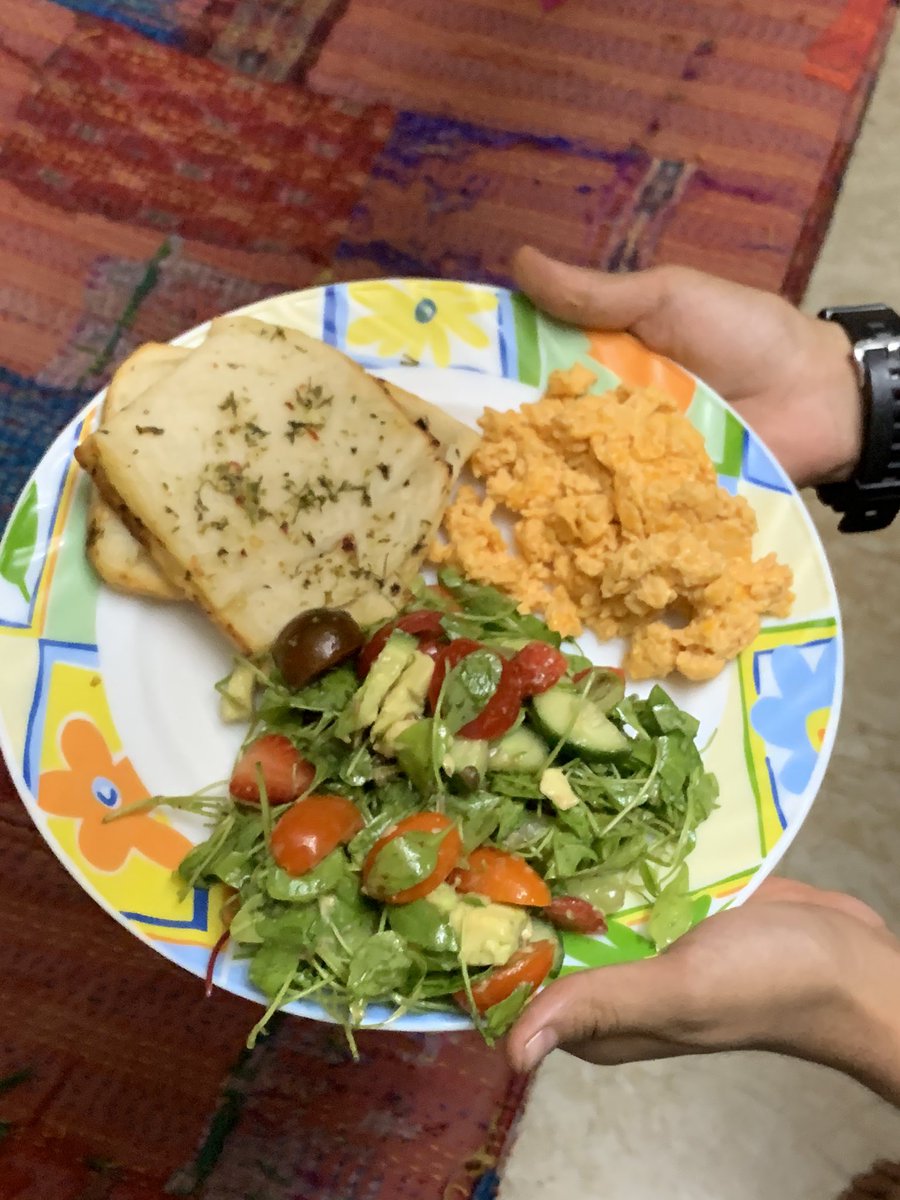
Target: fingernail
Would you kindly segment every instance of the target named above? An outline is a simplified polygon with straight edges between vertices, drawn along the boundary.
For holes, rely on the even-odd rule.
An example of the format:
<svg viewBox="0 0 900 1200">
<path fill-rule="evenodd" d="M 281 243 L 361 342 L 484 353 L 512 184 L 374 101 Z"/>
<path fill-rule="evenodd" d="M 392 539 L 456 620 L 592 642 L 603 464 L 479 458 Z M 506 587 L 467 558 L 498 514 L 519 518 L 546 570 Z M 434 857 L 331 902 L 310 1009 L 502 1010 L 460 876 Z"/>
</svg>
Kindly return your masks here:
<svg viewBox="0 0 900 1200">
<path fill-rule="evenodd" d="M 545 1056 L 558 1046 L 557 1034 L 550 1028 L 543 1028 L 531 1037 L 525 1044 L 523 1048 L 523 1070 L 530 1071 L 536 1067 Z"/>
</svg>

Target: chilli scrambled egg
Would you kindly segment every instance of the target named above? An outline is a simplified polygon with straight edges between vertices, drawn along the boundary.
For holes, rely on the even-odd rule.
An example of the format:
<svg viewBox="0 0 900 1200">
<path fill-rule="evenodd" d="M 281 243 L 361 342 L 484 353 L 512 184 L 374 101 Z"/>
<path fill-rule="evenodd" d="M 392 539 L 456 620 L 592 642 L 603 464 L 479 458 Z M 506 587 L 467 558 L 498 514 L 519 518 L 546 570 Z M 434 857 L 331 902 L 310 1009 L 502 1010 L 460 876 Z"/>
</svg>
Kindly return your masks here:
<svg viewBox="0 0 900 1200">
<path fill-rule="evenodd" d="M 756 637 L 762 614 L 787 615 L 792 605 L 792 571 L 770 554 L 754 562 L 751 548 L 757 520 L 748 502 L 721 489 L 702 437 L 665 393 L 623 386 L 599 396 L 586 393 L 596 377 L 580 366 L 553 374 L 544 398 L 511 412 L 486 411 L 481 419 L 483 440 L 470 462 L 475 475 L 484 482 L 485 496 L 464 485 L 444 516 L 445 539 L 432 547 L 433 560 L 454 565 L 474 579 L 497 586 L 518 599 L 522 611 L 542 612 L 549 625 L 563 636 L 577 636 L 585 626 L 602 639 L 623 635 L 630 642 L 624 666 L 633 679 L 665 676 L 676 670 L 691 680 L 710 679 Z M 505 513 L 511 515 L 515 554 L 493 518 Z"/>
</svg>

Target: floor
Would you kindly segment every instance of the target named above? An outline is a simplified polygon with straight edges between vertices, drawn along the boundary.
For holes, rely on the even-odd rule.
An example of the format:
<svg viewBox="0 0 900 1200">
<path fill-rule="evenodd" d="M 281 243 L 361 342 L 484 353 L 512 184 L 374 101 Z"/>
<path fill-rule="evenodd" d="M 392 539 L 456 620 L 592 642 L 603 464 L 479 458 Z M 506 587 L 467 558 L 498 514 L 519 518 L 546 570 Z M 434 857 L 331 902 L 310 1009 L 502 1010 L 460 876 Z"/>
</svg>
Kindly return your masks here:
<svg viewBox="0 0 900 1200">
<path fill-rule="evenodd" d="M 500 1200 L 656 1199 L 727 1200 L 835 1200 L 852 1175 L 882 1156 L 900 1159 L 900 1114 L 850 1081 L 824 1069 L 763 1054 L 734 1055 L 600 1070 L 555 1052 L 542 1068 L 500 1191 Z M 808 822 L 783 864 L 782 873 L 855 893 L 879 909 L 900 929 L 900 752 L 895 663 L 900 636 L 900 607 L 895 600 L 900 559 L 900 522 L 883 533 L 857 538 L 836 535 L 832 518 L 810 500 L 834 570 L 845 619 L 847 674 L 843 718 L 828 777 Z M 810 311 L 831 304 L 882 300 L 900 309 L 900 125 L 900 30 L 898 26 L 849 169 L 828 238 L 803 305 Z"/>
</svg>

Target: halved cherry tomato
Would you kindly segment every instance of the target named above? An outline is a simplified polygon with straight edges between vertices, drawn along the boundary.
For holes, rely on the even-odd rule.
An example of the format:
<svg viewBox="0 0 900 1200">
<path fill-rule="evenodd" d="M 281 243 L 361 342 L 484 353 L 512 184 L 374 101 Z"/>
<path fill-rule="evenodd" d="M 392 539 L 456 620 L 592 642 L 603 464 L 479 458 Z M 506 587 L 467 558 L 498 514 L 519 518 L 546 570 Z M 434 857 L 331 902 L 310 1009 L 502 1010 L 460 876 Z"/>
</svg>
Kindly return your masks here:
<svg viewBox="0 0 900 1200">
<path fill-rule="evenodd" d="M 542 940 L 514 953 L 507 963 L 495 969 L 472 985 L 472 994 L 477 1012 L 482 1013 L 509 997 L 519 984 L 529 984 L 534 991 L 545 981 L 553 966 L 557 948 L 552 941 Z M 454 999 L 465 1010 L 469 1010 L 469 1001 L 464 991 L 454 993 Z"/>
<path fill-rule="evenodd" d="M 460 729 L 459 734 L 467 738 L 493 740 L 505 734 L 515 723 L 522 705 L 522 697 L 519 686 L 518 677 L 511 661 L 503 659 L 502 664 L 502 674 L 496 690 L 480 714 Z"/>
<path fill-rule="evenodd" d="M 512 661 L 520 686 L 520 690 L 523 697 L 538 695 L 555 685 L 566 673 L 568 665 L 566 657 L 556 648 L 546 643 L 536 640 L 530 642 L 516 653 Z"/>
<path fill-rule="evenodd" d="M 606 666 L 602 668 L 616 675 L 624 682 L 626 682 L 626 676 L 625 672 L 622 668 L 613 666 Z M 578 672 L 573 678 L 574 683 L 578 683 L 592 673 L 597 668 L 591 667 Z"/>
<path fill-rule="evenodd" d="M 482 847 L 472 851 L 468 856 L 468 867 L 462 867 L 453 872 L 450 881 L 457 891 L 463 893 L 478 893 L 497 903 L 538 907 L 543 907 L 551 903 L 550 889 L 533 868 L 521 857 L 495 848 Z"/>
<path fill-rule="evenodd" d="M 376 842 L 364 861 L 362 872 L 364 888 L 375 898 L 389 904 L 405 904 L 423 898 L 445 881 L 455 865 L 461 853 L 462 845 L 459 833 L 452 821 L 442 813 L 422 812 L 406 817 Z M 368 880 L 380 851 L 395 838 L 411 832 L 438 833 L 445 831 L 445 835 L 439 846 L 436 865 L 431 875 L 412 886 L 390 895 L 377 894 L 368 888 Z"/>
<path fill-rule="evenodd" d="M 605 915 L 584 899 L 573 896 L 554 897 L 542 915 L 557 928 L 566 931 L 585 933 L 605 933 L 607 926 Z"/>
<path fill-rule="evenodd" d="M 380 627 L 362 649 L 357 659 L 357 671 L 360 678 L 365 678 L 392 633 L 397 630 L 413 635 L 438 635 L 442 633 L 441 619 L 442 615 L 440 611 L 424 609 L 415 611 L 390 622 Z"/>
<path fill-rule="evenodd" d="M 428 691 L 428 700 L 431 711 L 435 709 L 446 674 L 462 660 L 467 655 L 483 648 L 480 643 L 468 638 L 461 637 L 451 641 L 441 649 L 436 660 Z"/>
<path fill-rule="evenodd" d="M 315 768 L 299 754 L 291 741 L 283 734 L 267 734 L 258 738 L 247 747 L 234 767 L 229 787 L 231 795 L 242 802 L 260 804 L 260 793 L 257 767 L 261 770 L 268 800 L 273 804 L 287 803 L 301 795 L 312 783 L 315 776 Z"/>
<path fill-rule="evenodd" d="M 356 806 L 348 799 L 338 795 L 313 793 L 295 804 L 279 819 L 272 833 L 271 852 L 277 864 L 290 875 L 299 876 L 312 869 L 338 846 L 347 842 L 364 827 L 364 820 Z"/>
</svg>

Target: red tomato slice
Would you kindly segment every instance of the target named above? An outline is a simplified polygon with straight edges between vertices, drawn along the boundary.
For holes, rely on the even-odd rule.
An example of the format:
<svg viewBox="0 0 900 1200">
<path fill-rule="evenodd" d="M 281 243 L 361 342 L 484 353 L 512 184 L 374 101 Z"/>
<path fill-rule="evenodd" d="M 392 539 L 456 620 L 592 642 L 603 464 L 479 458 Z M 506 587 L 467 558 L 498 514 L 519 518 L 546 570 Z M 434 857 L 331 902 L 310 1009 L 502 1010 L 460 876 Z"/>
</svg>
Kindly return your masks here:
<svg viewBox="0 0 900 1200">
<path fill-rule="evenodd" d="M 431 711 L 434 711 L 444 679 L 448 671 L 457 665 L 466 655 L 483 648 L 481 644 L 471 639 L 461 637 L 451 641 L 441 649 L 437 657 L 428 692 L 428 700 Z"/>
<path fill-rule="evenodd" d="M 482 847 L 472 851 L 468 856 L 468 867 L 456 869 L 449 880 L 457 891 L 463 893 L 477 893 L 499 903 L 537 907 L 543 907 L 551 903 L 551 894 L 548 886 L 533 868 L 521 857 L 495 848 Z"/>
<path fill-rule="evenodd" d="M 363 828 L 364 820 L 356 806 L 348 799 L 338 795 L 314 793 L 295 804 L 279 819 L 272 833 L 271 852 L 277 864 L 290 875 L 299 876 L 309 871 L 340 845 L 344 844 Z"/>
<path fill-rule="evenodd" d="M 452 821 L 442 813 L 422 812 L 406 817 L 376 842 L 364 861 L 362 873 L 364 887 L 375 898 L 389 904 L 405 904 L 424 897 L 445 881 L 455 865 L 461 853 L 462 845 L 459 833 Z M 410 832 L 437 833 L 447 831 L 439 847 L 435 869 L 430 876 L 416 884 L 391 895 L 376 894 L 368 889 L 368 880 L 379 853 L 394 838 Z"/>
<path fill-rule="evenodd" d="M 496 968 L 488 975 L 472 984 L 472 993 L 476 1010 L 482 1013 L 509 997 L 517 986 L 524 983 L 530 985 L 533 990 L 537 990 L 552 970 L 557 947 L 551 941 L 543 940 L 516 952 L 505 965 Z M 453 997 L 463 1009 L 469 1011 L 469 1002 L 465 992 L 456 992 Z"/>
<path fill-rule="evenodd" d="M 266 734 L 252 742 L 243 753 L 234 768 L 229 787 L 232 796 L 247 803 L 260 803 L 260 794 L 257 767 L 261 770 L 268 800 L 273 804 L 287 803 L 301 795 L 312 784 L 316 769 L 301 756 L 288 738 L 280 734 Z"/>
<path fill-rule="evenodd" d="M 520 686 L 522 696 L 526 697 L 540 694 L 556 684 L 566 673 L 568 665 L 567 659 L 558 649 L 544 642 L 532 641 L 517 652 L 512 661 Z"/>
<path fill-rule="evenodd" d="M 507 732 L 514 724 L 521 709 L 522 699 L 517 673 L 511 661 L 502 659 L 502 674 L 496 690 L 480 714 L 460 729 L 458 734 L 473 739 L 495 739 Z"/>
<path fill-rule="evenodd" d="M 587 934 L 594 933 L 605 933 L 607 926 L 605 916 L 585 899 L 573 896 L 554 897 L 543 915 L 557 928 L 562 930 Z"/>
<path fill-rule="evenodd" d="M 379 628 L 361 651 L 357 660 L 357 671 L 360 678 L 365 678 L 374 662 L 387 642 L 392 632 L 398 629 L 411 635 L 431 634 L 436 635 L 443 633 L 440 622 L 442 614 L 435 610 L 418 610 L 389 622 Z"/>
</svg>

